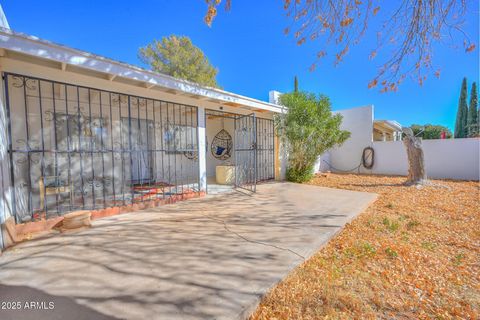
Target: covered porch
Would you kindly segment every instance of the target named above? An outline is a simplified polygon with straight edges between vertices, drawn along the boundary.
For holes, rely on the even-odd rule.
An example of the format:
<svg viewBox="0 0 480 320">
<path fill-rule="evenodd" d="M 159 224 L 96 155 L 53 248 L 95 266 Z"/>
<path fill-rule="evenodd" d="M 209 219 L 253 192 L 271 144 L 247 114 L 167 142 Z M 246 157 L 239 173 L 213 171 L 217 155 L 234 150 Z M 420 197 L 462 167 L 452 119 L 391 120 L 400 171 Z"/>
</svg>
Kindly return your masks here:
<svg viewBox="0 0 480 320">
<path fill-rule="evenodd" d="M 278 151 L 273 130 L 273 115 L 281 110 L 279 106 L 214 88 L 205 87 L 32 37 L 2 29 L 0 43 L 0 59 L 3 78 L 1 85 L 4 96 L 1 100 L 1 123 L 0 138 L 5 146 L 0 153 L 1 160 L 0 206 L 3 212 L 0 223 L 11 217 L 18 223 L 47 219 L 80 209 L 95 210 L 165 200 L 207 192 L 208 180 L 217 183 L 216 166 L 233 167 L 234 179 L 225 180 L 223 186 L 244 186 L 250 189 L 258 181 L 279 178 Z M 221 125 L 232 138 L 229 145 L 222 147 L 217 134 Z M 221 123 L 219 115 L 235 115 L 231 124 Z"/>
</svg>

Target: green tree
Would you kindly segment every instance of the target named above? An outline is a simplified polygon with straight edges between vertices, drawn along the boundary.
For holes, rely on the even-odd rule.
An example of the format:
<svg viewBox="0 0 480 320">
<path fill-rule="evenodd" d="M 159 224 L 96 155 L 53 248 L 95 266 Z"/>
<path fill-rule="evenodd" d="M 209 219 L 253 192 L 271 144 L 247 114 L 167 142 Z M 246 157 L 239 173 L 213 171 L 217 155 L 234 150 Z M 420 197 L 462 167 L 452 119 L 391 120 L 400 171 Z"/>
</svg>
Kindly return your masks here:
<svg viewBox="0 0 480 320">
<path fill-rule="evenodd" d="M 480 119 L 476 118 L 478 117 L 478 109 L 477 111 L 478 102 L 477 87 L 475 82 L 474 81 L 471 88 L 470 97 L 470 101 L 469 105 L 467 125 L 468 127 L 468 136 L 471 137 L 475 137 L 479 135 L 479 123 Z"/>
<path fill-rule="evenodd" d="M 178 78 L 194 82 L 198 84 L 213 87 L 218 87 L 216 79 L 218 69 L 212 66 L 207 58 L 200 48 L 194 46 L 189 38 L 185 36 L 180 36 L 172 35 L 168 37 L 163 37 L 161 41 L 156 40 L 144 47 L 139 49 L 139 57 L 142 61 L 150 66 L 152 70 Z"/>
<path fill-rule="evenodd" d="M 432 139 L 441 139 L 441 136 L 442 132 L 446 132 L 446 137 L 447 139 L 452 138 L 452 133 L 449 128 L 445 127 L 446 126 L 428 124 L 424 125 L 413 124 L 411 127 L 415 136 L 420 137 L 425 140 Z"/>
<path fill-rule="evenodd" d="M 323 95 L 316 96 L 315 94 L 303 92 L 295 92 L 280 95 L 280 104 L 286 108 L 286 112 L 277 116 L 275 120 L 276 132 L 280 136 L 289 156 L 287 172 L 287 178 L 289 181 L 300 182 L 308 181 L 312 177 L 314 164 L 320 155 L 334 146 L 340 145 L 349 138 L 350 133 L 340 129 L 342 118 L 340 114 L 334 115 L 331 112 L 331 104 L 329 98 Z"/>
<path fill-rule="evenodd" d="M 463 138 L 467 136 L 466 132 L 467 128 L 467 116 L 468 112 L 467 99 L 467 81 L 465 77 L 462 82 L 461 92 L 460 95 L 457 113 L 454 134 L 454 138 Z"/>
</svg>

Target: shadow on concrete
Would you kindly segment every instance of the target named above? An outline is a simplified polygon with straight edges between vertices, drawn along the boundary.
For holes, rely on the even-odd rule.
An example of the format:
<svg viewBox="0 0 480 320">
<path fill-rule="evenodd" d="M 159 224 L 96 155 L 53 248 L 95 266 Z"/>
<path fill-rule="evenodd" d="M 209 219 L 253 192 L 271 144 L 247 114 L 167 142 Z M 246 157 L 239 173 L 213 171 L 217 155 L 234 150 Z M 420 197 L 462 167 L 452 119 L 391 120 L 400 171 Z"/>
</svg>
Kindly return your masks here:
<svg viewBox="0 0 480 320">
<path fill-rule="evenodd" d="M 68 310 L 91 313 L 93 320 L 95 315 L 134 319 L 234 319 L 251 311 L 266 292 L 306 258 L 310 256 L 347 222 L 366 207 L 373 199 L 371 194 L 292 184 L 259 185 L 259 192 L 252 197 L 238 193 L 192 200 L 167 206 L 112 217 L 96 221 L 90 230 L 24 243 L 6 252 L 0 259 L 0 282 L 4 283 L 1 291 L 18 288 L 27 288 L 52 297 L 58 297 Z"/>
<path fill-rule="evenodd" d="M 25 286 L 16 286 L 0 284 L 0 315 L 0 319 L 5 320 L 46 320 L 59 319 L 82 320 L 114 320 L 119 318 L 106 315 L 98 312 L 84 305 L 78 303 L 74 300 L 68 297 L 52 295 L 31 287 Z"/>
</svg>

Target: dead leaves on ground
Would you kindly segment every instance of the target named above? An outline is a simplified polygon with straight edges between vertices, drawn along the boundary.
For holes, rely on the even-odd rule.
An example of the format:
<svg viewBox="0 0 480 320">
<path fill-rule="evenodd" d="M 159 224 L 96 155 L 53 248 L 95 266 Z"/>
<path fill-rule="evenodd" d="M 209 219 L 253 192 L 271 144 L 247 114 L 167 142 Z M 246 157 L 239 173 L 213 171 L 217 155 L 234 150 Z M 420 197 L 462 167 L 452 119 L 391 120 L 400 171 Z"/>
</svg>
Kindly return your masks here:
<svg viewBox="0 0 480 320">
<path fill-rule="evenodd" d="M 435 181 L 436 185 L 419 188 L 403 186 L 404 177 L 373 176 L 346 174 L 332 174 L 327 177 L 318 176 L 309 183 L 320 186 L 379 193 L 379 199 L 349 225 L 323 249 L 297 269 L 268 294 L 251 319 L 342 319 L 346 318 L 445 319 L 480 319 L 480 193 L 479 182 Z"/>
</svg>

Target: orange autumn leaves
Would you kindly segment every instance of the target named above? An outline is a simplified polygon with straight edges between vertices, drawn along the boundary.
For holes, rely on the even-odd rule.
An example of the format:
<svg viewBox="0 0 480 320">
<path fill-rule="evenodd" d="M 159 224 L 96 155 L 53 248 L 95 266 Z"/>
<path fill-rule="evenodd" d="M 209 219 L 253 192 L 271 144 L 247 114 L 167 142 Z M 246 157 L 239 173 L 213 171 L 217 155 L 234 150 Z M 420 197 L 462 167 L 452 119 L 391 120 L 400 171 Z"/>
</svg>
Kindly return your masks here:
<svg viewBox="0 0 480 320">
<path fill-rule="evenodd" d="M 463 28 L 471 3 L 457 0 L 409 1 L 400 1 L 391 8 L 390 4 L 380 7 L 381 2 L 372 0 L 340 0 L 336 1 L 324 0 L 283 0 L 283 6 L 290 25 L 283 30 L 286 35 L 292 33 L 297 45 L 301 46 L 310 41 L 317 41 L 319 48 L 309 68 L 311 72 L 316 70 L 323 60 L 330 56 L 335 66 L 341 63 L 354 46 L 358 45 L 368 30 L 371 37 L 377 37 L 377 45 L 368 58 L 373 59 L 382 51 L 381 64 L 376 64 L 377 73 L 368 84 L 368 88 L 377 88 L 381 92 L 397 91 L 401 84 L 408 78 L 422 86 L 431 74 L 439 79 L 441 66 L 435 65 L 431 59 L 440 46 L 447 48 L 457 47 L 462 41 L 466 53 L 474 52 L 476 45 Z M 205 0 L 208 6 L 205 22 L 210 26 L 217 13 L 217 7 L 224 3 L 227 11 L 231 5 L 232 0 Z M 382 18 L 377 14 L 383 9 Z M 250 10 L 258 10 L 254 4 Z"/>
<path fill-rule="evenodd" d="M 329 187 L 379 193 L 379 199 L 351 223 L 325 247 L 293 272 L 266 296 L 254 314 L 251 320 L 268 319 L 376 319 L 380 318 L 395 319 L 429 319 L 433 318 L 448 319 L 478 319 L 480 315 L 480 217 L 480 186 L 478 182 L 444 181 L 435 181 L 439 186 L 418 188 L 403 186 L 404 177 L 373 176 L 348 174 L 332 174 L 327 177 L 317 176 L 309 184 Z"/>
</svg>

